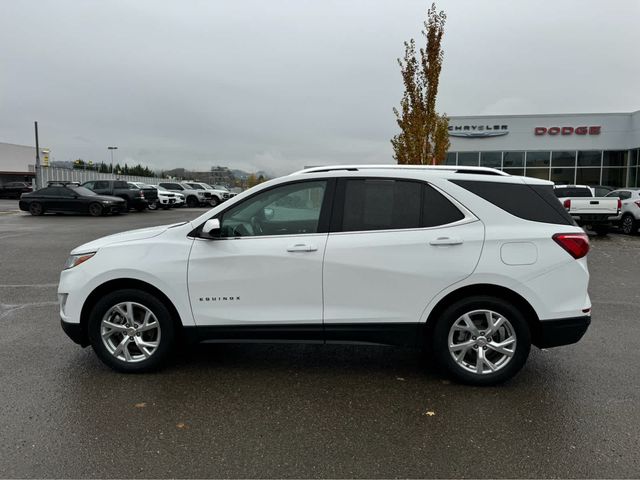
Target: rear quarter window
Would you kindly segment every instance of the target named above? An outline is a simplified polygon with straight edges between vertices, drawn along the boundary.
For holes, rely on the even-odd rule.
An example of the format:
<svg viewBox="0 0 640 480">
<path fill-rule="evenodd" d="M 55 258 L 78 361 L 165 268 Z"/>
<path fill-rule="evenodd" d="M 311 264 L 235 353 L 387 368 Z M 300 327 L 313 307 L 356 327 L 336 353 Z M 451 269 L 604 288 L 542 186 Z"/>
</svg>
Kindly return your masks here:
<svg viewBox="0 0 640 480">
<path fill-rule="evenodd" d="M 453 183 L 462 187 L 514 216 L 531 221 L 563 225 L 575 225 L 574 221 L 561 204 L 555 194 L 551 185 L 533 185 L 510 183 L 463 180 L 452 180 Z"/>
</svg>

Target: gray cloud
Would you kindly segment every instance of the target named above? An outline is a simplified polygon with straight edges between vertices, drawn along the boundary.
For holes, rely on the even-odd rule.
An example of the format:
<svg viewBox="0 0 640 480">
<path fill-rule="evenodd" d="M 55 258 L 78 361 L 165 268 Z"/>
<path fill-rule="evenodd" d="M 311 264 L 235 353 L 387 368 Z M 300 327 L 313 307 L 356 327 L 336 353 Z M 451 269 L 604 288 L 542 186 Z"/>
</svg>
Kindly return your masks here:
<svg viewBox="0 0 640 480">
<path fill-rule="evenodd" d="M 163 168 L 179 167 L 205 169 L 217 164 L 252 170 L 263 169 L 279 175 L 307 165 L 331 163 L 391 163 L 390 137 L 397 131 L 391 108 L 399 102 L 402 88 L 396 63 L 404 40 L 418 35 L 428 2 L 403 0 L 303 1 L 168 1 L 30 0 L 4 3 L 0 23 L 0 141 L 32 144 L 32 120 L 40 121 L 42 144 L 51 148 L 56 160 L 79 158 L 107 161 L 107 145 L 118 145 L 117 160 Z M 640 3 L 633 1 L 601 2 L 588 0 L 559 2 L 450 0 L 437 3 L 448 15 L 439 108 L 449 114 L 480 114 L 609 111 L 627 111 L 640 108 L 640 65 L 633 51 L 640 42 Z"/>
</svg>

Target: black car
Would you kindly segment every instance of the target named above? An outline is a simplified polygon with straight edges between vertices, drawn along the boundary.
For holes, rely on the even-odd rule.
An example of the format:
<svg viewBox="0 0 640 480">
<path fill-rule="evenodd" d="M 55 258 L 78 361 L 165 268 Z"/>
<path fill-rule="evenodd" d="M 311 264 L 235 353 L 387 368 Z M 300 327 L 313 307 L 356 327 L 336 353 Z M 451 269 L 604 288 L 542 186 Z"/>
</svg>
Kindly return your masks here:
<svg viewBox="0 0 640 480">
<path fill-rule="evenodd" d="M 24 193 L 28 193 L 33 191 L 31 185 L 26 182 L 8 182 L 0 187 L 0 198 L 14 198 L 18 199 Z"/>
<path fill-rule="evenodd" d="M 33 215 L 41 215 L 48 212 L 61 213 L 80 213 L 89 214 L 97 217 L 108 213 L 119 214 L 127 211 L 126 201 L 117 197 L 99 195 L 88 189 L 73 183 L 50 183 L 48 186 L 31 193 L 23 194 L 19 202 L 19 208 L 24 211 L 28 211 Z"/>
<path fill-rule="evenodd" d="M 128 210 L 133 208 L 138 211 L 142 211 L 148 208 L 148 203 L 142 190 L 135 186 L 129 185 L 128 181 L 118 180 L 94 180 L 83 183 L 82 186 L 100 195 L 107 195 L 117 197 L 124 199 Z"/>
</svg>

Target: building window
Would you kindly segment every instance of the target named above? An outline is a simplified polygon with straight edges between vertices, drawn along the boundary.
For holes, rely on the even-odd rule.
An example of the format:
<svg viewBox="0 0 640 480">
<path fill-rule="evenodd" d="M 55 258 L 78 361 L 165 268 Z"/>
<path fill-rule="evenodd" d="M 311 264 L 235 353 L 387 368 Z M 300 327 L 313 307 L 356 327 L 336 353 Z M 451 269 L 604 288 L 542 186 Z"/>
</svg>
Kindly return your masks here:
<svg viewBox="0 0 640 480">
<path fill-rule="evenodd" d="M 524 176 L 525 175 L 524 168 L 506 168 L 505 167 L 504 172 L 509 174 L 512 175 Z"/>
<path fill-rule="evenodd" d="M 581 185 L 600 185 L 600 176 L 601 168 L 578 168 L 576 174 L 576 184 Z"/>
<path fill-rule="evenodd" d="M 531 167 L 550 167 L 550 151 L 526 151 L 526 164 L 527 170 Z M 539 176 L 535 178 L 540 178 Z"/>
<path fill-rule="evenodd" d="M 481 152 L 480 157 L 480 166 L 486 167 L 497 168 L 501 168 L 502 158 L 502 152 Z"/>
<path fill-rule="evenodd" d="M 602 151 L 579 151 L 577 159 L 577 167 L 600 167 L 601 163 Z"/>
<path fill-rule="evenodd" d="M 479 166 L 479 152 L 458 152 L 458 165 L 467 166 Z"/>
<path fill-rule="evenodd" d="M 626 183 L 626 176 L 627 168 L 610 168 L 604 167 L 602 170 L 602 185 L 610 186 L 616 188 L 620 187 L 624 187 Z"/>
<path fill-rule="evenodd" d="M 549 180 L 550 169 L 548 168 L 527 168 L 526 171 L 526 176 L 540 179 Z"/>
<path fill-rule="evenodd" d="M 444 164 L 447 165 L 456 165 L 456 152 L 448 152 L 446 156 Z"/>
<path fill-rule="evenodd" d="M 552 152 L 552 167 L 575 167 L 576 163 L 576 151 L 561 151 L 559 152 Z"/>
<path fill-rule="evenodd" d="M 627 161 L 628 151 L 603 151 L 603 167 L 624 167 L 627 165 Z"/>
<path fill-rule="evenodd" d="M 557 184 L 574 184 L 575 172 L 575 168 L 571 167 L 566 167 L 562 168 L 551 168 L 551 181 Z"/>
<path fill-rule="evenodd" d="M 524 167 L 524 152 L 519 151 L 517 152 L 504 152 L 503 163 L 503 169 L 512 168 L 520 168 Z"/>
</svg>

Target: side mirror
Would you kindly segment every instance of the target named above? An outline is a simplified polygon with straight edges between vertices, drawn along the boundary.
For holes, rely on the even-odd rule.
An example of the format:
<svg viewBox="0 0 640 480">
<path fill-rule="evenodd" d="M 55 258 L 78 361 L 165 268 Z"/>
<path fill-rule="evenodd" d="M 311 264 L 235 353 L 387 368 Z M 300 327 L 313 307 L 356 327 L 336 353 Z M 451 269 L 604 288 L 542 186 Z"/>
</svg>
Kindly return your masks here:
<svg viewBox="0 0 640 480">
<path fill-rule="evenodd" d="M 207 238 L 219 238 L 221 229 L 220 220 L 216 218 L 206 221 L 201 230 L 203 237 Z"/>
</svg>

